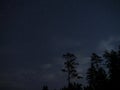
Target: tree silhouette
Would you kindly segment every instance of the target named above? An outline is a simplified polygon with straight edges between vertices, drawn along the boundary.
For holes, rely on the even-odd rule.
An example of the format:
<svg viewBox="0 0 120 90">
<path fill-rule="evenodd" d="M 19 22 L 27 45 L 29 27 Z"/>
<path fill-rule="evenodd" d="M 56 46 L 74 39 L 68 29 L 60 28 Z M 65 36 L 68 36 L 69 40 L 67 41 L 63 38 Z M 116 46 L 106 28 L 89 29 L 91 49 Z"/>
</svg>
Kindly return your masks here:
<svg viewBox="0 0 120 90">
<path fill-rule="evenodd" d="M 42 90 L 48 90 L 48 86 L 44 85 L 46 86 L 43 86 Z"/>
<path fill-rule="evenodd" d="M 87 72 L 87 78 L 89 85 L 89 89 L 92 90 L 104 90 L 105 88 L 104 84 L 105 85 L 106 84 L 107 76 L 105 71 L 101 65 L 102 60 L 101 57 L 94 53 L 93 53 L 91 57 L 91 65 Z"/>
<path fill-rule="evenodd" d="M 89 85 L 89 89 L 91 90 L 95 90 L 96 78 L 96 71 L 95 67 L 91 64 L 91 67 L 88 69 L 87 74 L 87 78 Z"/>
<path fill-rule="evenodd" d="M 91 57 L 91 61 L 90 66 L 88 69 L 87 74 L 86 72 L 87 76 L 88 86 L 84 86 L 82 89 L 82 85 L 76 82 L 75 80 L 82 78 L 83 77 L 79 76 L 78 72 L 77 71 L 77 66 L 80 64 L 76 62 L 77 57 L 74 54 L 70 53 L 63 54 L 63 58 L 65 59 L 64 66 L 65 67 L 61 70 L 66 73 L 67 73 L 67 78 L 68 86 L 66 87 L 61 88 L 60 90 L 112 90 L 110 89 L 120 90 L 120 47 L 118 50 L 114 50 L 102 52 L 104 53 L 100 56 L 95 53 L 92 53 Z M 49 87 L 45 86 L 44 85 L 42 90 L 48 90 L 48 88 Z"/>
<path fill-rule="evenodd" d="M 69 86 L 71 87 L 64 87 L 61 89 L 59 90 L 83 90 L 82 85 L 83 84 L 74 83 Z"/>
<path fill-rule="evenodd" d="M 109 86 L 112 86 L 109 88 L 115 89 L 115 88 L 119 90 L 120 90 L 120 48 L 117 50 L 105 51 L 104 55 L 103 55 L 106 60 L 106 65 L 109 70 Z"/>
<path fill-rule="evenodd" d="M 67 61 L 64 62 L 64 69 L 63 67 L 62 71 L 67 73 L 67 75 L 68 87 L 70 87 L 72 83 L 72 80 L 76 79 L 80 79 L 81 78 L 78 74 L 77 69 L 76 71 L 76 66 L 80 64 L 76 62 L 76 56 L 74 54 L 70 53 L 65 53 L 67 54 L 63 54 L 63 58 Z"/>
<path fill-rule="evenodd" d="M 120 90 L 120 48 L 117 50 L 105 51 L 103 55 L 101 56 L 103 57 L 101 57 L 94 53 L 93 55 L 92 53 L 91 61 L 91 65 L 87 72 L 87 78 L 89 85 L 89 86 L 84 89 L 89 90 L 102 90 L 111 89 L 109 90 L 113 89 L 111 90 L 115 89 Z M 102 65 L 100 65 L 104 62 L 105 62 L 104 67 L 104 69 Z M 108 70 L 107 72 L 105 71 Z"/>
</svg>

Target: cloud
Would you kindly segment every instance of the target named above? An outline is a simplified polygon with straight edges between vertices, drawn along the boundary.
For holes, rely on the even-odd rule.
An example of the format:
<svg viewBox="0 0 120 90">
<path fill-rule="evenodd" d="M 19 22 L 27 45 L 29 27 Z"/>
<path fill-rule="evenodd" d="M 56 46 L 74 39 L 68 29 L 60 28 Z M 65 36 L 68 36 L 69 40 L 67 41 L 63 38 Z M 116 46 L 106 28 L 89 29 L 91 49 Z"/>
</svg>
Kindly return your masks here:
<svg viewBox="0 0 120 90">
<path fill-rule="evenodd" d="M 44 69 L 48 69 L 52 67 L 53 65 L 49 63 L 42 65 L 43 70 Z"/>
<path fill-rule="evenodd" d="M 53 81 L 55 78 L 56 77 L 54 73 L 51 73 L 44 75 L 44 80 L 49 81 Z"/>
<path fill-rule="evenodd" d="M 120 37 L 109 37 L 109 38 L 101 41 L 98 46 L 98 50 L 101 51 L 114 49 L 117 45 L 118 47 L 118 45 L 120 41 Z"/>
</svg>

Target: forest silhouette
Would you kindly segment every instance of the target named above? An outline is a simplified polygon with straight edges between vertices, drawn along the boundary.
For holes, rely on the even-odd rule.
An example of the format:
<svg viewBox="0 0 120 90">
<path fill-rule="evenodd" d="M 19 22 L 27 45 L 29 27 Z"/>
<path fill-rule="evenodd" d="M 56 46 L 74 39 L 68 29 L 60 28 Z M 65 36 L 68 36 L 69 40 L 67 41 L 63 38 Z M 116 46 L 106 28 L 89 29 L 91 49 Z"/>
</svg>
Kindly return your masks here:
<svg viewBox="0 0 120 90">
<path fill-rule="evenodd" d="M 77 82 L 77 79 L 81 79 L 82 78 L 78 73 L 76 69 L 79 64 L 76 60 L 77 57 L 74 54 L 70 53 L 63 54 L 63 59 L 65 59 L 64 66 L 65 67 L 61 70 L 66 73 L 67 73 L 67 77 L 66 79 L 68 83 L 68 85 L 64 87 L 62 87 L 58 90 L 111 90 L 115 89 L 116 90 L 120 90 L 120 48 L 119 46 L 117 50 L 114 49 L 110 50 L 108 50 L 104 51 L 102 55 L 99 55 L 95 53 L 92 53 L 90 61 L 90 66 L 87 71 L 86 75 L 86 79 L 88 83 L 88 85 L 87 86 L 83 85 L 82 84 Z M 43 86 L 42 90 L 49 90 L 48 86 Z"/>
</svg>

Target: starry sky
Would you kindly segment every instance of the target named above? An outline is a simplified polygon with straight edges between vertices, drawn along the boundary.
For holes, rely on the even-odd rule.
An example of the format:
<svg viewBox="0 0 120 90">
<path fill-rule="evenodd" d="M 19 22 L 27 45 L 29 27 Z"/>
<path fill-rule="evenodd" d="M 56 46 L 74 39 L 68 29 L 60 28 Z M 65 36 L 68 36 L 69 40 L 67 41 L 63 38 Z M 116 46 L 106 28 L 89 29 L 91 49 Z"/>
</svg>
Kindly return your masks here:
<svg viewBox="0 0 120 90">
<path fill-rule="evenodd" d="M 0 89 L 3 90 L 40 90 L 42 85 L 47 85 L 51 88 L 58 88 L 62 87 L 67 84 L 65 80 L 67 76 L 61 72 L 63 65 L 64 60 L 61 55 L 68 52 L 74 53 L 78 57 L 77 60 L 80 64 L 78 68 L 79 73 L 84 76 L 86 71 L 89 66 L 91 52 L 101 53 L 106 49 L 112 49 L 120 43 L 120 0 L 0 0 Z M 82 83 L 85 83 L 85 80 L 81 80 Z"/>
</svg>

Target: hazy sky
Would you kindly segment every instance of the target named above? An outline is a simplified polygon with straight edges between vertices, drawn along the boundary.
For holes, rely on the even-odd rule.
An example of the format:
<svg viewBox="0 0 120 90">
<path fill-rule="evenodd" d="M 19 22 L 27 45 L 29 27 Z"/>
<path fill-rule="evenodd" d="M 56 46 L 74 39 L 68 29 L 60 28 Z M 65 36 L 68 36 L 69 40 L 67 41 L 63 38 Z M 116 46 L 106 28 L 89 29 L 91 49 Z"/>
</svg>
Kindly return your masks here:
<svg viewBox="0 0 120 90">
<path fill-rule="evenodd" d="M 7 90 L 31 90 L 35 89 L 36 90 L 40 90 L 41 86 L 45 84 L 52 88 L 61 87 L 66 84 L 65 79 L 65 75 L 61 71 L 63 64 L 64 60 L 61 55 L 68 52 L 74 53 L 78 57 L 77 61 L 81 64 L 78 69 L 81 74 L 84 75 L 85 71 L 88 67 L 90 59 L 89 58 L 91 53 L 95 52 L 99 53 L 107 49 L 111 49 L 120 44 L 120 0 L 0 0 L 0 58 L 0 89 L 2 90 L 6 89 Z M 81 80 L 82 82 L 85 80 Z"/>
</svg>

